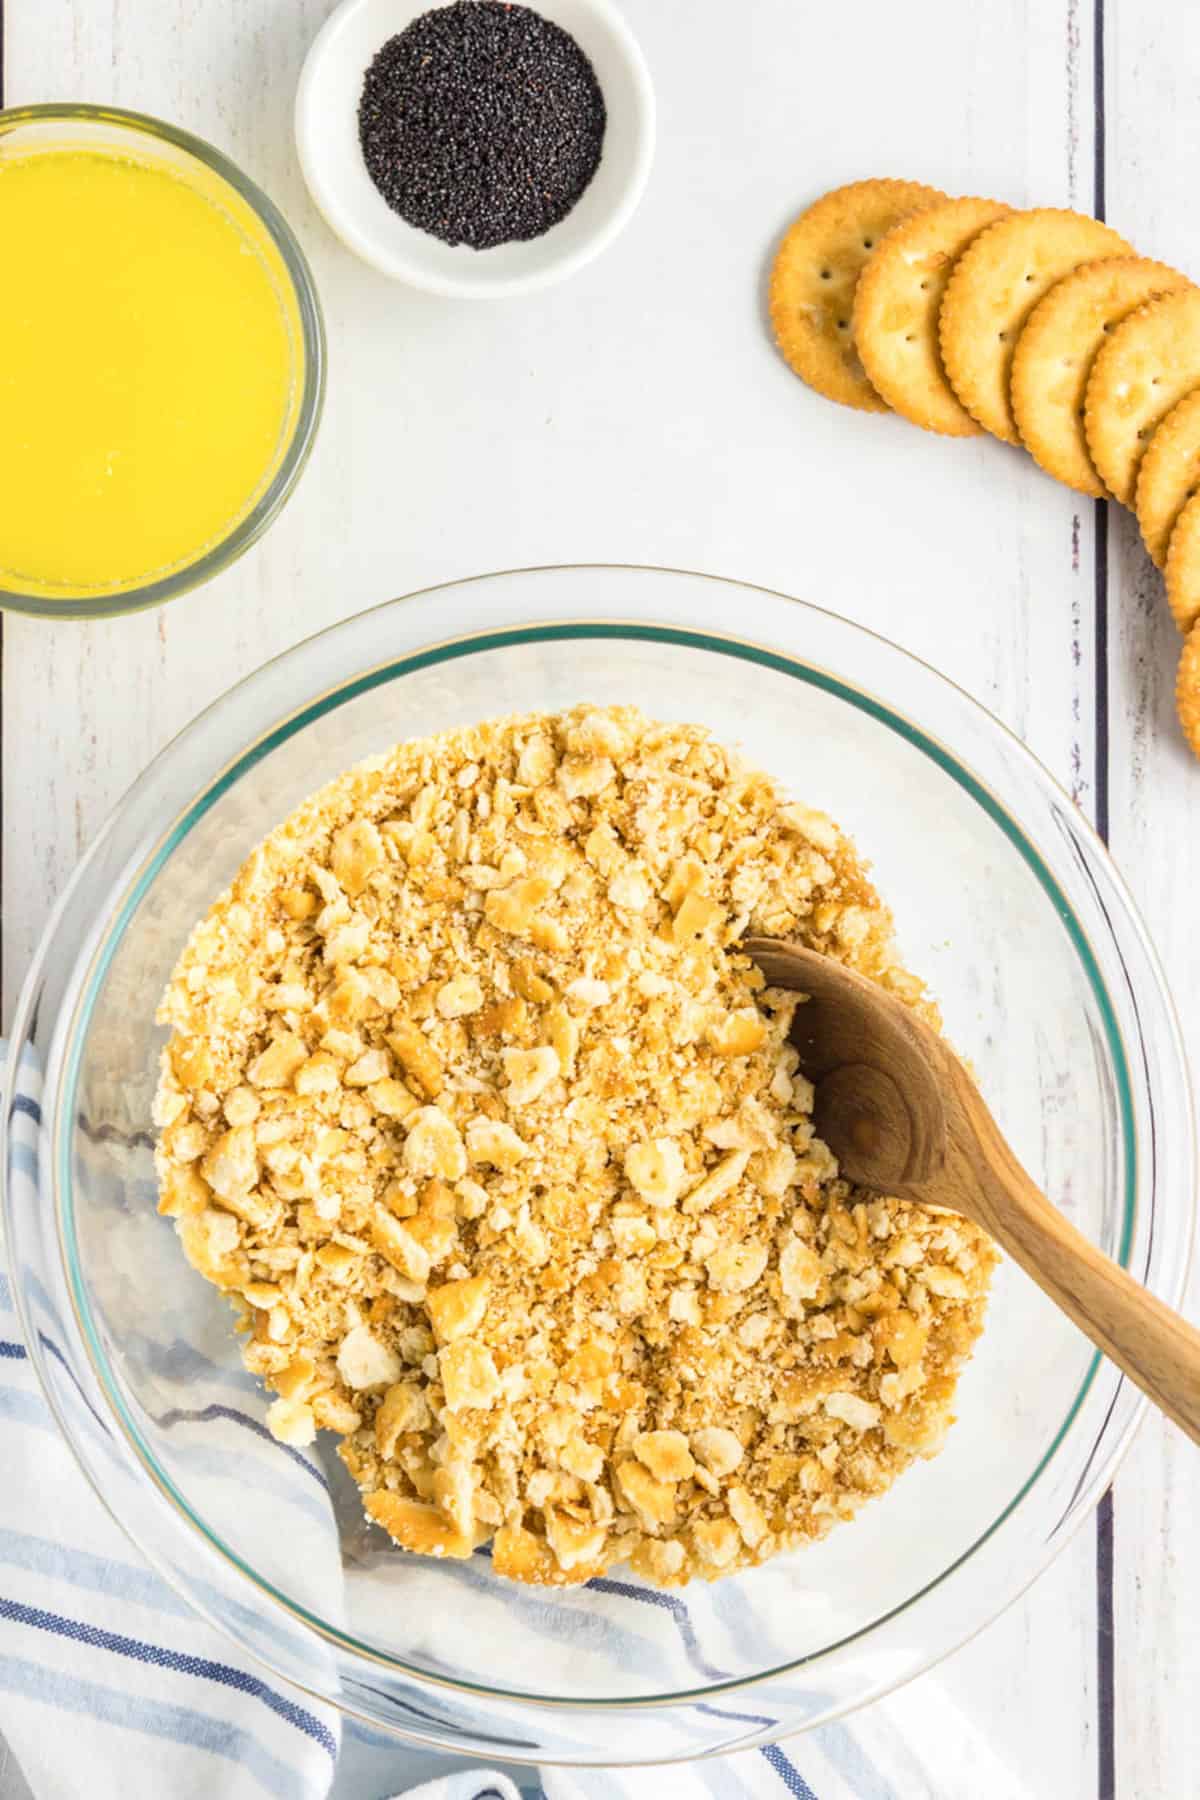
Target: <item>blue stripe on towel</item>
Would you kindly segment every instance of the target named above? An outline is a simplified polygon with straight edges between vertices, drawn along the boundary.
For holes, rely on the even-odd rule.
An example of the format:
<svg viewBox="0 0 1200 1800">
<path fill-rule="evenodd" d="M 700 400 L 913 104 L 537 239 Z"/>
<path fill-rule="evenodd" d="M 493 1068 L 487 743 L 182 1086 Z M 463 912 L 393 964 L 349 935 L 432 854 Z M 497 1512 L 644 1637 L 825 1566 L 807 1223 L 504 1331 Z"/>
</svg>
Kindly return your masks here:
<svg viewBox="0 0 1200 1800">
<path fill-rule="evenodd" d="M 0 1415 L 49 1433 L 62 1443 L 63 1439 L 40 1389 L 33 1393 L 5 1382 L 0 1382 Z M 110 1435 L 89 1406 L 87 1413 L 78 1415 L 80 1422 L 97 1431 L 100 1445 L 111 1462 L 118 1468 L 122 1466 Z"/>
<path fill-rule="evenodd" d="M 694 1665 L 711 1679 L 720 1680 L 729 1679 L 729 1672 L 718 1668 L 707 1661 L 702 1652 L 690 1617 L 684 1604 L 671 1594 L 660 1591 L 641 1588 L 629 1583 L 613 1580 L 606 1577 L 596 1577 L 586 1583 L 587 1588 L 594 1591 L 614 1594 L 624 1598 L 633 1599 L 669 1611 L 687 1652 Z"/>
<path fill-rule="evenodd" d="M 16 1531 L 0 1529 L 0 1563 L 93 1593 L 142 1606 L 195 1623 L 197 1610 L 151 1569 Z M 244 1628 L 258 1647 L 264 1637 L 293 1651 L 297 1645 L 295 1629 L 258 1617 L 250 1608 L 190 1573 L 188 1591 L 215 1613 L 222 1613 Z M 57 1430 L 40 1400 L 0 1388 L 0 1417 L 4 1416 L 6 1399 L 28 1400 L 38 1411 L 37 1423 L 57 1437 Z M 9 1415 L 28 1423 L 19 1412 Z"/>
<path fill-rule="evenodd" d="M 218 1416 L 224 1416 L 241 1424 L 269 1443 L 273 1450 L 286 1453 L 308 1471 L 324 1491 L 328 1492 L 328 1485 L 323 1474 L 292 1447 L 279 1444 L 264 1426 L 233 1410 L 215 1404 L 201 1412 L 168 1412 L 160 1422 L 204 1422 Z M 39 1343 L 62 1367 L 101 1434 L 108 1456 L 120 1461 L 111 1440 L 111 1430 L 92 1405 L 62 1351 L 44 1332 L 38 1332 Z M 320 1523 L 324 1523 L 328 1515 L 320 1502 L 277 1479 L 275 1470 L 265 1469 L 260 1480 L 260 1489 L 274 1493 L 283 1502 L 297 1506 Z M 204 1445 L 181 1445 L 175 1453 L 180 1463 L 209 1475 L 228 1475 L 217 1456 Z"/>
<path fill-rule="evenodd" d="M 756 1747 L 796 1800 L 816 1800 L 816 1795 L 778 1745 L 760 1745 Z M 762 1715 L 741 1713 L 700 1703 L 695 1710 L 720 1718 L 739 1720 L 768 1727 L 775 1725 L 778 1721 Z M 868 1800 L 864 1792 L 859 1800 Z"/>
<path fill-rule="evenodd" d="M 667 1608 L 675 1619 L 685 1644 L 694 1661 L 707 1672 L 721 1678 L 728 1672 L 715 1670 L 703 1660 L 686 1606 L 672 1595 L 602 1578 L 594 1578 L 587 1586 Z M 760 1753 L 783 1782 L 789 1793 L 797 1800 L 817 1800 L 816 1796 L 795 1766 L 777 1745 L 758 1746 Z M 700 1702 L 696 1709 L 718 1717 L 739 1719 L 751 1723 L 770 1727 L 775 1721 L 763 1715 L 737 1713 Z"/>
<path fill-rule="evenodd" d="M 38 1342 L 47 1353 L 55 1358 L 67 1376 L 90 1417 L 107 1441 L 112 1435 L 109 1426 L 93 1406 L 62 1349 L 44 1331 L 38 1330 Z"/>
<path fill-rule="evenodd" d="M 760 1753 L 779 1777 L 787 1791 L 796 1800 L 816 1800 L 815 1794 L 794 1766 L 777 1745 L 760 1746 Z"/>
<path fill-rule="evenodd" d="M 244 1491 L 249 1484 L 259 1498 L 269 1496 L 303 1514 L 325 1531 L 329 1525 L 329 1507 L 327 1501 L 293 1480 L 286 1467 L 276 1462 L 245 1458 L 236 1463 L 231 1462 L 227 1447 L 214 1448 L 202 1438 L 199 1442 L 183 1442 L 171 1445 L 169 1456 L 162 1458 L 166 1479 L 186 1488 L 183 1474 L 239 1485 Z"/>
<path fill-rule="evenodd" d="M 239 1424 L 270 1444 L 272 1449 L 285 1452 L 295 1463 L 314 1479 L 325 1492 L 329 1493 L 329 1485 L 322 1471 L 307 1459 L 299 1450 L 276 1439 L 265 1425 L 237 1409 L 218 1403 L 213 1403 L 201 1409 L 184 1409 L 174 1408 L 157 1417 L 156 1422 L 163 1430 L 180 1423 L 206 1423 L 220 1417 Z"/>
<path fill-rule="evenodd" d="M 719 1708 L 709 1704 L 697 1702 L 695 1709 L 699 1712 L 723 1719 L 731 1719 L 766 1727 L 771 1727 L 777 1724 L 779 1720 L 763 1715 L 739 1712 L 723 1707 Z"/>
<path fill-rule="evenodd" d="M 390 1711 L 400 1711 L 408 1718 L 437 1727 L 455 1729 L 464 1728 L 491 1749 L 497 1749 L 502 1756 L 511 1751 L 537 1751 L 537 1742 L 527 1737 L 507 1736 L 481 1728 L 468 1716 L 466 1709 L 457 1707 L 449 1700 L 438 1713 L 420 1708 L 393 1692 L 365 1683 L 360 1683 L 361 1691 L 378 1696 L 384 1701 Z"/>
<path fill-rule="evenodd" d="M 11 1656 L 0 1661 L 0 1689 L 40 1703 L 219 1756 L 251 1772 L 267 1792 L 281 1800 L 309 1800 L 311 1785 L 265 1749 L 250 1733 L 187 1707 L 142 1698 Z"/>
<path fill-rule="evenodd" d="M 34 1394 L 0 1383 L 0 1418 L 5 1418 L 25 1427 L 44 1431 L 61 1443 L 62 1439 L 40 1394 Z"/>
<path fill-rule="evenodd" d="M 38 1180 L 38 1159 L 36 1150 L 30 1145 L 17 1142 L 9 1142 L 8 1153 L 10 1168 L 35 1185 Z"/>
<path fill-rule="evenodd" d="M 478 1548 L 471 1559 L 443 1564 L 442 1581 L 456 1581 L 485 1596 L 540 1637 L 562 1642 L 568 1653 L 578 1646 L 580 1629 L 591 1635 L 596 1623 L 588 1604 L 587 1586 L 556 1591 L 556 1604 L 548 1607 L 540 1597 L 541 1589 L 508 1583 L 499 1591 L 490 1574 L 490 1551 L 486 1545 Z M 631 1626 L 624 1611 L 617 1620 L 604 1617 L 605 1647 L 623 1667 L 642 1668 L 653 1642 Z"/>
<path fill-rule="evenodd" d="M 37 1608 L 0 1596 L 0 1618 L 50 1632 L 92 1648 L 104 1649 L 159 1668 L 196 1676 L 259 1698 L 273 1712 L 322 1746 L 335 1761 L 338 1747 L 332 1734 L 320 1720 L 295 1702 L 274 1691 L 255 1676 L 224 1663 L 168 1649 Z"/>
<path fill-rule="evenodd" d="M 838 1768 L 857 1800 L 896 1800 L 900 1790 L 895 1780 L 885 1776 L 874 1763 L 859 1738 L 837 1720 L 821 1726 L 822 1750 Z M 787 1661 L 788 1647 L 776 1642 L 764 1647 L 756 1632 L 754 1623 L 732 1595 L 722 1592 L 719 1586 L 710 1600 L 721 1623 L 730 1633 L 739 1651 L 747 1660 L 765 1655 L 770 1662 L 781 1663 Z"/>
<path fill-rule="evenodd" d="M 836 1765 L 855 1795 L 855 1800 L 898 1800 L 898 1789 L 877 1769 L 857 1738 L 840 1721 L 834 1720 L 819 1727 L 824 1755 Z M 697 1702 L 696 1710 L 716 1717 L 740 1720 L 765 1726 L 772 1726 L 778 1722 L 763 1715 L 748 1714 Z"/>
<path fill-rule="evenodd" d="M 197 1614 L 155 1572 L 113 1559 L 26 1533 L 0 1528 L 0 1562 L 24 1572 L 63 1582 L 82 1591 L 168 1613 L 194 1623 Z"/>
<path fill-rule="evenodd" d="M 36 1124 L 40 1126 L 42 1118 L 41 1109 L 39 1103 L 26 1094 L 18 1093 L 14 1098 L 12 1106 L 12 1113 L 24 1113 Z"/>
<path fill-rule="evenodd" d="M 833 1720 L 820 1727 L 821 1748 L 827 1759 L 836 1765 L 843 1777 L 852 1788 L 857 1800 L 899 1800 L 904 1788 L 880 1771 L 866 1752 L 860 1740 L 841 1721 Z"/>
<path fill-rule="evenodd" d="M 0 1340 L 0 1359 L 22 1360 L 26 1359 L 27 1353 L 23 1344 L 12 1341 Z"/>
<path fill-rule="evenodd" d="M 231 1389 L 244 1398 L 261 1396 L 263 1384 L 237 1361 L 232 1364 L 215 1361 L 187 1339 L 178 1337 L 167 1343 L 157 1336 L 126 1329 L 123 1338 L 126 1356 L 142 1364 L 146 1370 L 164 1382 L 195 1388 L 202 1380 L 209 1390 L 218 1384 Z M 228 1349 L 230 1341 L 226 1335 L 222 1348 Z"/>
</svg>

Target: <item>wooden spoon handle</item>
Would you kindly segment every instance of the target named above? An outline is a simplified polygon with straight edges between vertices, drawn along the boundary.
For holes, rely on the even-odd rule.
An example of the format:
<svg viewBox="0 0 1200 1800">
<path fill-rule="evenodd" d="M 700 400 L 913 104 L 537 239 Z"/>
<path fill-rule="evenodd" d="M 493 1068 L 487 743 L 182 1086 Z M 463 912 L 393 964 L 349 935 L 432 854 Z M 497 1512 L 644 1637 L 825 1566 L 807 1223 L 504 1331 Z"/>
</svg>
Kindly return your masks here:
<svg viewBox="0 0 1200 1800">
<path fill-rule="evenodd" d="M 947 1162 L 937 1181 L 937 1199 L 980 1223 L 1071 1320 L 1194 1441 L 1200 1444 L 1200 1333 L 1085 1239 L 1045 1197 L 1019 1165 L 962 1063 L 947 1050 L 946 1086 L 948 1125 Z"/>
</svg>

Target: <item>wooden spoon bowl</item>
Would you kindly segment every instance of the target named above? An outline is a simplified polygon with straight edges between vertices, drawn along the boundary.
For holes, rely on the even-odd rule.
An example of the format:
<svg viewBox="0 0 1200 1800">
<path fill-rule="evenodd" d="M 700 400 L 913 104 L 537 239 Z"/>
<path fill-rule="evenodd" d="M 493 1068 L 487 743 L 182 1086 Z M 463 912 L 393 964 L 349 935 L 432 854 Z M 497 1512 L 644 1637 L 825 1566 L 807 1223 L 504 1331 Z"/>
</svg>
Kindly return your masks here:
<svg viewBox="0 0 1200 1800">
<path fill-rule="evenodd" d="M 814 1125 L 849 1181 L 877 1191 L 951 1209 L 981 1225 L 1095 1344 L 1195 1441 L 1200 1443 L 1200 1334 L 1082 1236 L 1034 1184 L 1014 1156 L 964 1065 L 938 1034 L 884 988 L 830 958 L 783 940 L 759 937 L 743 940 L 742 949 L 754 959 L 770 986 L 803 992 L 791 1032 L 803 1071 L 815 1085 Z"/>
</svg>

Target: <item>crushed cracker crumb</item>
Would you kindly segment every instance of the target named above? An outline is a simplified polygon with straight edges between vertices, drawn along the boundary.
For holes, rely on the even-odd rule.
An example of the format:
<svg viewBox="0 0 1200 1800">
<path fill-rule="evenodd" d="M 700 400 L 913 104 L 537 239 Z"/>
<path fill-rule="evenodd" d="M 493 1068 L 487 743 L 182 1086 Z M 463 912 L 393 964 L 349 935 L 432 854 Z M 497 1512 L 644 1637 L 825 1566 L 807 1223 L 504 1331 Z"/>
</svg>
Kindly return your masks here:
<svg viewBox="0 0 1200 1800">
<path fill-rule="evenodd" d="M 325 787 L 267 838 L 192 935 L 159 1010 L 171 1030 L 158 1090 L 160 1211 L 174 1218 L 187 1256 L 239 1309 L 246 1365 L 277 1393 L 266 1422 L 281 1442 L 305 1446 L 329 1428 L 373 1518 L 410 1552 L 460 1558 L 490 1539 L 495 1571 L 519 1582 L 578 1584 L 621 1562 L 659 1586 L 718 1577 L 823 1535 L 945 1438 L 957 1375 L 980 1332 L 994 1253 L 983 1232 L 955 1215 L 851 1188 L 811 1125 L 812 1090 L 787 1039 L 798 996 L 769 988 L 737 944 L 747 932 L 790 937 L 847 962 L 933 1017 L 920 983 L 896 962 L 890 917 L 840 830 L 696 727 L 655 723 L 630 708 L 505 718 L 397 747 Z"/>
</svg>

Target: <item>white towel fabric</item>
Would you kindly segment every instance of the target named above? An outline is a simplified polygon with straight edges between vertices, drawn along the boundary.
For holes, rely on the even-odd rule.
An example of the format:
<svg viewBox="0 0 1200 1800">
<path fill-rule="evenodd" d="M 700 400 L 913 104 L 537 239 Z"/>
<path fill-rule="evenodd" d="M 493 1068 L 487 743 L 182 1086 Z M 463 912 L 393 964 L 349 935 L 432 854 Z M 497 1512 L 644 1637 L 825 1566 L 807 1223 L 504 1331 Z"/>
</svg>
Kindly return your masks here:
<svg viewBox="0 0 1200 1800">
<path fill-rule="evenodd" d="M 987 1748 L 929 1676 L 903 1696 L 783 1746 L 769 1746 L 717 1760 L 652 1770 L 470 1769 L 349 1721 L 240 1655 L 233 1643 L 204 1622 L 141 1558 L 90 1490 L 52 1420 L 22 1341 L 8 1278 L 0 1268 L 0 1725 L 37 1800 L 262 1800 L 380 1800 L 406 1790 L 427 1800 L 649 1800 L 914 1800 L 959 1792 L 1021 1800 L 1023 1785 Z M 29 1074 L 6 1127 L 8 1181 L 34 1183 L 40 1118 L 36 1078 Z M 308 1532 L 325 1531 L 309 1466 L 293 1474 Z M 920 1751 L 936 1742 L 938 1755 L 932 1771 Z M 262 1432 L 255 1419 L 236 1413 L 242 1428 Z"/>
</svg>

